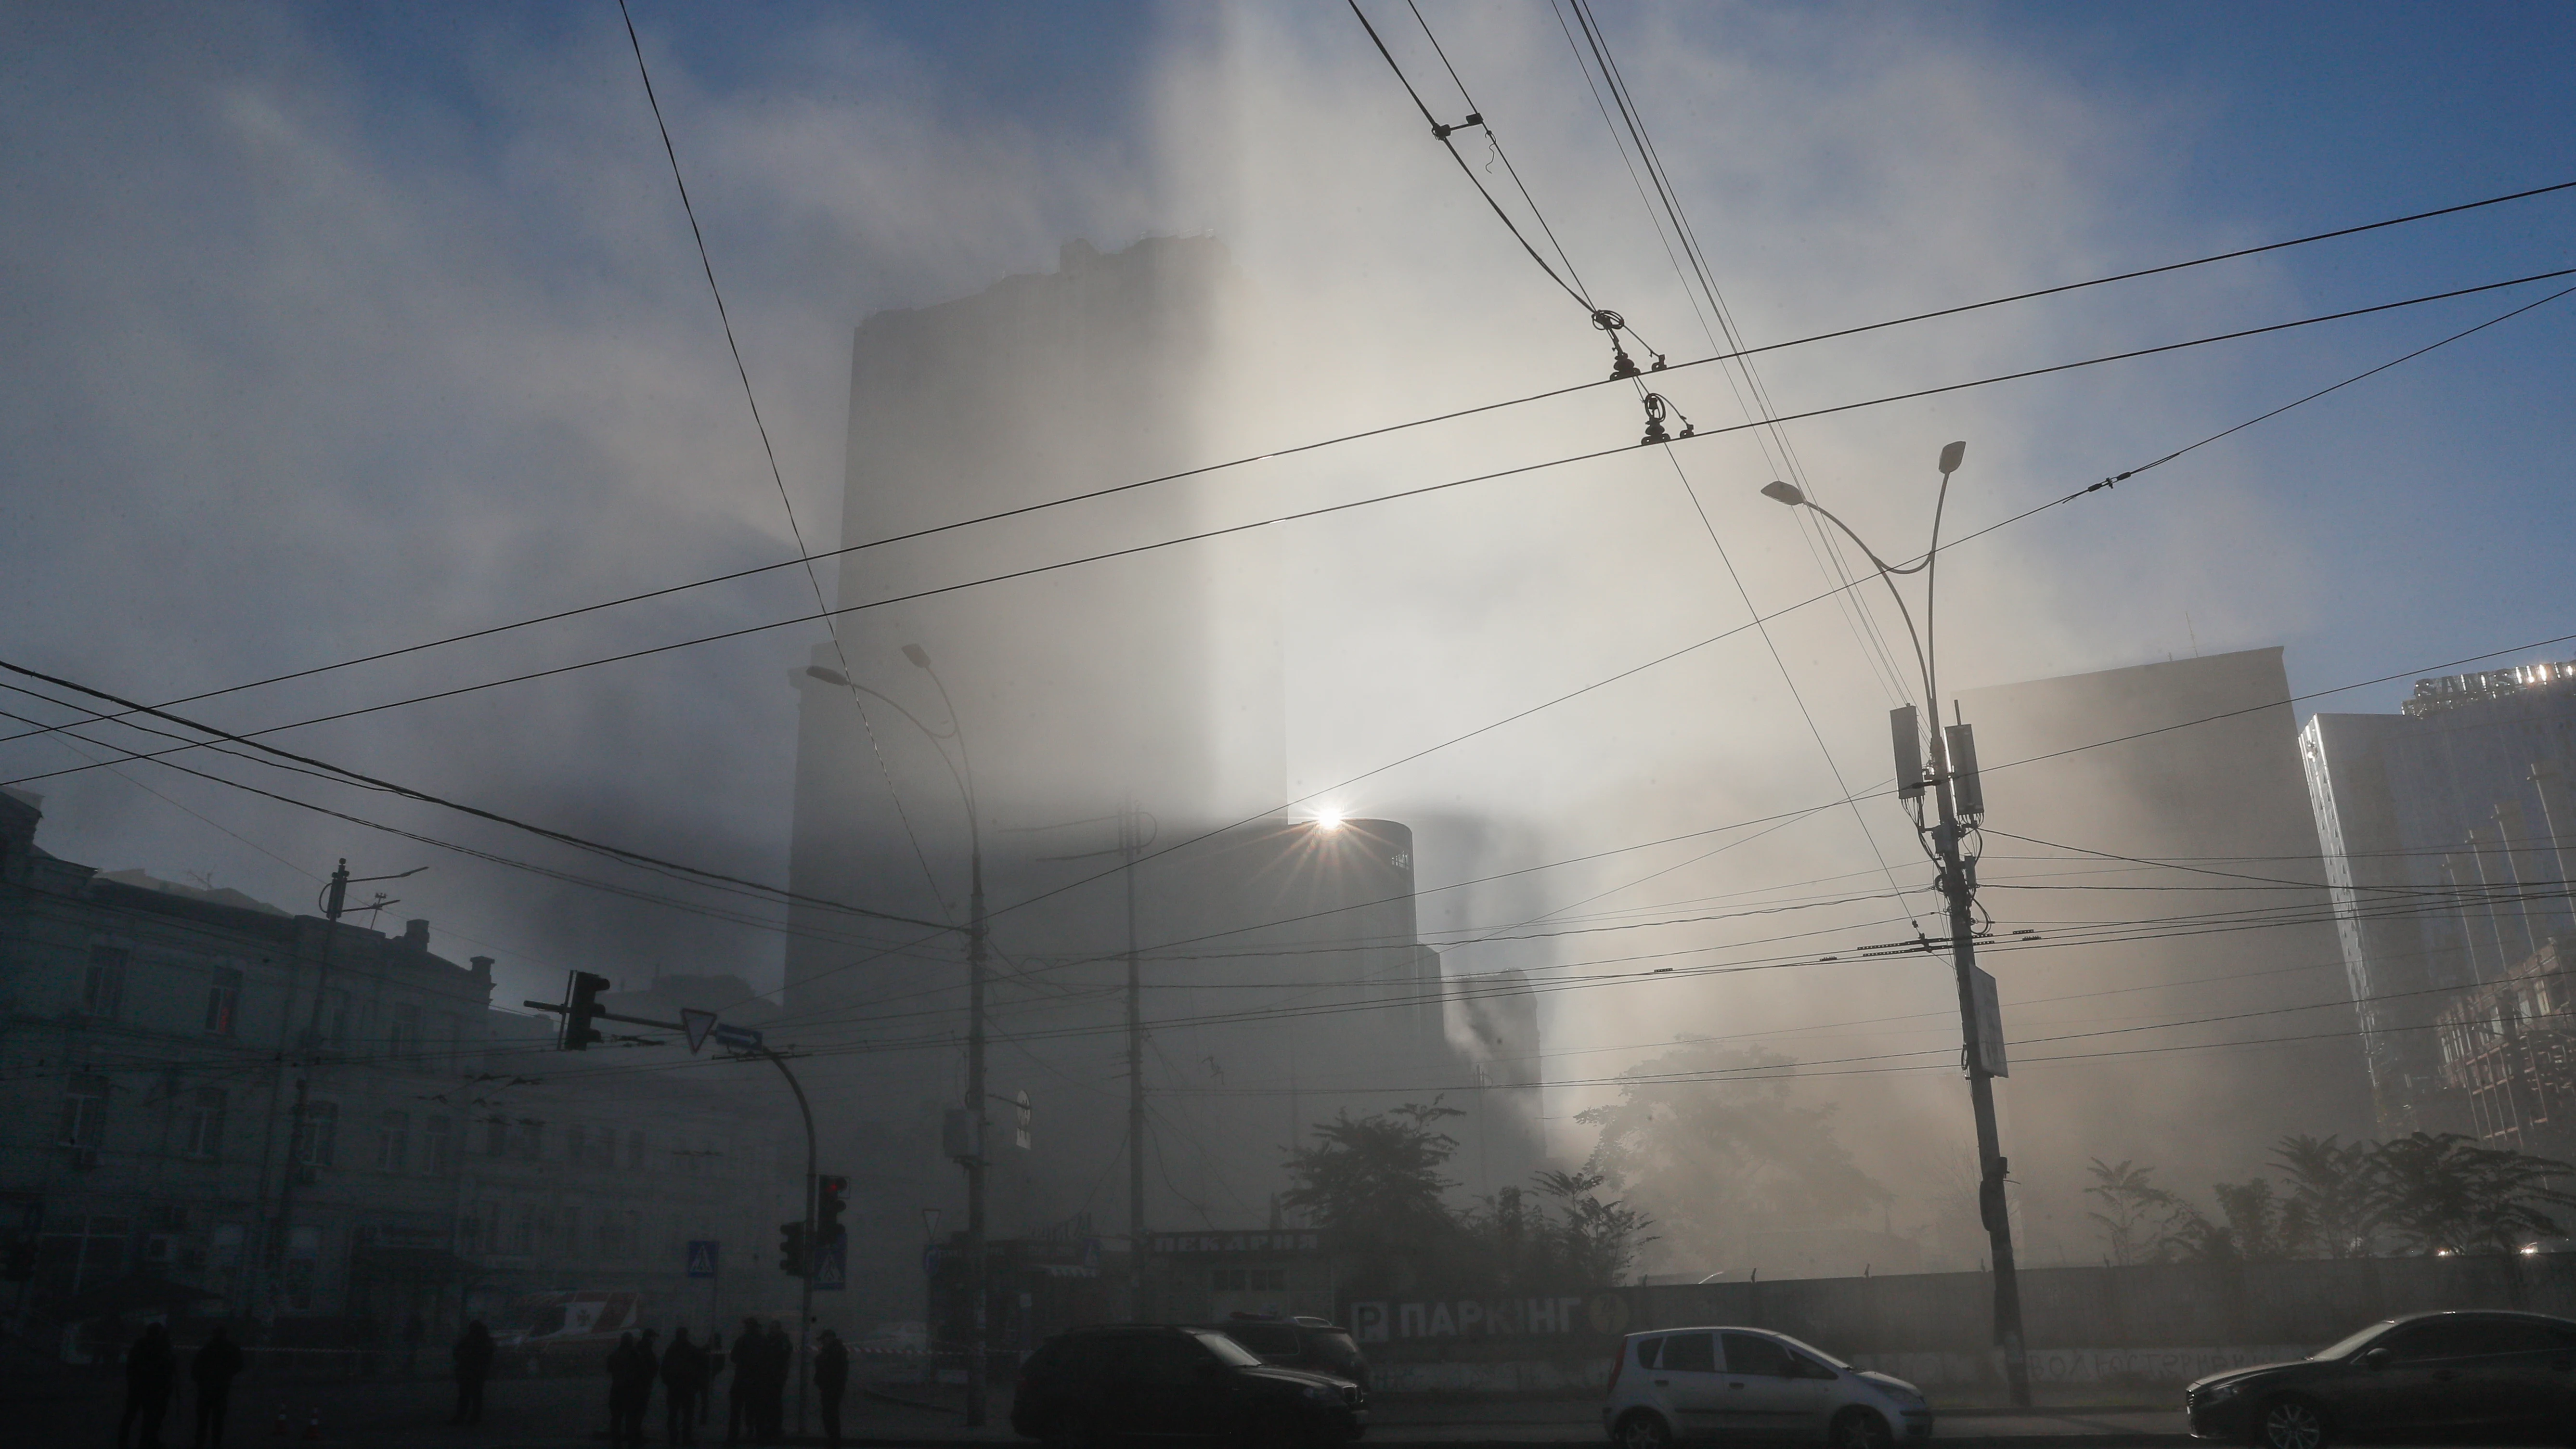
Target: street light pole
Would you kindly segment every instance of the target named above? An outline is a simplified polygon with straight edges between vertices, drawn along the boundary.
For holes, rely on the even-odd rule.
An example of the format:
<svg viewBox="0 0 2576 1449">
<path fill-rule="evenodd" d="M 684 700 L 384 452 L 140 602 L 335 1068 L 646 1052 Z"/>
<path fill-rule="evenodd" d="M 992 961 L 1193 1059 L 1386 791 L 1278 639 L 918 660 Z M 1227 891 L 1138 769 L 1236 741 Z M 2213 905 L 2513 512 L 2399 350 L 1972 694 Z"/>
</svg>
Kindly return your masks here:
<svg viewBox="0 0 2576 1449">
<path fill-rule="evenodd" d="M 1146 1232 L 1145 1204 L 1146 1100 L 1143 1072 L 1143 1035 L 1141 1005 L 1141 978 L 1138 952 L 1136 861 L 1142 846 L 1140 815 L 1131 798 L 1121 812 L 1121 845 L 1126 867 L 1124 874 L 1127 944 L 1125 956 L 1127 1059 L 1129 1082 L 1128 1119 L 1130 1317 L 1141 1320 L 1144 1316 Z"/>
<path fill-rule="evenodd" d="M 1989 1237 L 1992 1268 L 1994 1338 L 2004 1354 L 2008 1390 L 2015 1405 L 2027 1406 L 2031 1401 L 2015 1253 L 2005 1192 L 2008 1161 L 2002 1154 L 1992 1081 L 2003 1072 L 1999 1026 L 1982 1020 L 1974 931 L 1975 863 L 1961 851 L 1964 818 L 1983 814 L 1981 788 L 1966 724 L 1942 727 L 1937 684 L 1937 638 L 1933 631 L 1940 520 L 1950 480 L 1964 458 L 1964 443 L 1952 442 L 1940 454 L 1941 493 L 1935 511 L 1931 546 L 1917 563 L 1898 567 L 1879 557 L 1855 531 L 1792 484 L 1776 480 L 1760 491 L 1785 505 L 1808 507 L 1834 524 L 1862 550 L 1889 588 L 1911 635 L 1926 693 L 1930 771 L 1921 770 L 1922 746 L 1910 705 L 1893 712 L 1900 797 L 1917 798 L 1928 788 L 1936 801 L 1937 823 L 1928 832 L 1939 868 L 1938 886 L 1945 898 L 1963 1041 L 1963 1063 L 1969 1084 L 1979 1160 L 1979 1210 Z M 1926 574 L 1925 622 L 1919 634 L 1894 577 L 1920 571 Z"/>
<path fill-rule="evenodd" d="M 908 643 L 901 648 L 907 660 L 930 675 L 948 711 L 963 770 L 959 783 L 966 803 L 970 836 L 970 892 L 967 1073 L 965 1104 L 970 1125 L 969 1156 L 961 1160 L 966 1176 L 968 1203 L 967 1245 L 971 1317 L 965 1425 L 980 1428 L 986 1423 L 988 1390 L 989 1298 L 987 1251 L 987 1161 L 984 1151 L 987 1123 L 986 1057 L 987 913 L 980 840 L 980 813 L 974 790 L 970 756 L 953 701 L 924 649 Z"/>
</svg>

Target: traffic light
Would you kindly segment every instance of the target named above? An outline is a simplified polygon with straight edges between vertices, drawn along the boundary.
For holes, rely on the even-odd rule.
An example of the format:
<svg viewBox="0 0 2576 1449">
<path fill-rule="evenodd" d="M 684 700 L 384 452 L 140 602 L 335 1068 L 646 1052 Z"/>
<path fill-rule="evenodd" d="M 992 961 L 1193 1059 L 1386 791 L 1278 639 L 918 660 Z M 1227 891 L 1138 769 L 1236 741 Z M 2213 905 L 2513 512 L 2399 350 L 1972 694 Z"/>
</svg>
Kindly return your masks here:
<svg viewBox="0 0 2576 1449">
<path fill-rule="evenodd" d="M 583 1050 L 589 1043 L 603 1039 L 593 1023 L 602 1010 L 598 997 L 613 985 L 609 979 L 589 972 L 575 971 L 572 975 L 561 1044 L 564 1050 Z"/>
<path fill-rule="evenodd" d="M 815 1243 L 818 1248 L 838 1240 L 845 1232 L 841 1219 L 847 1205 L 848 1179 L 844 1176 L 826 1175 L 818 1178 L 815 1223 Z"/>
<path fill-rule="evenodd" d="M 782 1271 L 791 1277 L 802 1278 L 809 1276 L 810 1267 L 805 1223 L 801 1220 L 780 1224 L 779 1264 Z"/>
</svg>

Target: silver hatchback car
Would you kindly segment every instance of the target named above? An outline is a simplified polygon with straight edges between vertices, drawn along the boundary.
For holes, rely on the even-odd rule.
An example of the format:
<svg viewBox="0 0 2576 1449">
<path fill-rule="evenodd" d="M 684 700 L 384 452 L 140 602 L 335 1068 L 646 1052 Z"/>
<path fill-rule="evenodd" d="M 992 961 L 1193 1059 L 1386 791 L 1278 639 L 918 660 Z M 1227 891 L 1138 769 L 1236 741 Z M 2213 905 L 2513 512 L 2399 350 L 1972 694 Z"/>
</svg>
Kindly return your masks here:
<svg viewBox="0 0 2576 1449">
<path fill-rule="evenodd" d="M 1821 1441 L 1842 1449 L 1883 1449 L 1901 1440 L 1929 1440 L 1934 1417 L 1923 1395 L 1913 1385 L 1884 1374 L 1861 1370 L 1799 1340 L 1766 1330 L 1722 1326 L 1657 1330 L 1627 1335 L 1612 1373 L 1602 1412 L 1605 1429 L 1619 1449 L 1664 1449 L 1677 1440 L 1707 1438 Z"/>
</svg>

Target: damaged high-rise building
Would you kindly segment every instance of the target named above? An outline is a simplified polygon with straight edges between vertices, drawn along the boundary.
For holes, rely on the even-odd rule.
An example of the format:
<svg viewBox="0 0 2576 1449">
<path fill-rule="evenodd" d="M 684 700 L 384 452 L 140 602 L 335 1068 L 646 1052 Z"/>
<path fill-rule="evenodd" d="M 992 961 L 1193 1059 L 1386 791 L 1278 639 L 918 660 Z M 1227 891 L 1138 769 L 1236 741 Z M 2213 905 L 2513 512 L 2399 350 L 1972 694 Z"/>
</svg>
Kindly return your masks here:
<svg viewBox="0 0 2576 1449">
<path fill-rule="evenodd" d="M 925 1208 L 959 1226 L 960 1172 L 943 1158 L 940 1117 L 962 1103 L 970 865 L 979 858 L 990 923 L 990 1098 L 1033 1100 L 1031 1146 L 1011 1147 L 1013 1109 L 994 1102 L 991 1234 L 1123 1238 L 1128 1219 L 1127 954 L 1136 952 L 1144 1035 L 1146 1215 L 1150 1227 L 1263 1226 L 1277 1217 L 1283 1157 L 1338 1111 L 1370 1112 L 1433 1096 L 1495 1117 L 1459 1131 L 1515 1182 L 1537 1164 L 1535 1018 L 1488 1063 L 1415 925 L 1413 833 L 1397 821 L 1314 819 L 1286 809 L 1282 636 L 1297 624 L 1276 527 L 1135 551 L 1240 521 L 1257 478 L 1191 471 L 1243 446 L 1222 424 L 1230 403 L 1265 386 L 1244 320 L 1254 301 L 1222 245 L 1209 238 L 1152 238 L 1109 254 L 1069 242 L 1054 273 L 1013 277 L 959 300 L 867 318 L 855 336 L 836 630 L 802 668 L 792 879 L 796 893 L 782 1014 L 769 1037 L 816 1048 L 827 1170 L 853 1176 L 851 1278 L 859 1318 L 919 1316 Z M 1507 1018 L 1508 984 L 1487 983 L 1462 998 Z"/>
</svg>

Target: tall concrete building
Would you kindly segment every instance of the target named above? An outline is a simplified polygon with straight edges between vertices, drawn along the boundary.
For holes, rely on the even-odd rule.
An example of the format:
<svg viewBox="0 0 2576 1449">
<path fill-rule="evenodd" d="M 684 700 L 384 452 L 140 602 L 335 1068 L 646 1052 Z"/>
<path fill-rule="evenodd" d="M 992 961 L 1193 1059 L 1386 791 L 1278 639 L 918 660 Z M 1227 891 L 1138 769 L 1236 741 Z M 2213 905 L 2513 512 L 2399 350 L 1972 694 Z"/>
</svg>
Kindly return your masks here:
<svg viewBox="0 0 2576 1449">
<path fill-rule="evenodd" d="M 1976 732 L 1986 798 L 1980 901 L 1993 917 L 1996 945 L 1980 958 L 1998 980 L 2015 1075 L 2001 1086 L 2014 1179 L 2031 1185 L 2032 1229 L 2089 1262 L 2097 1234 L 2083 1219 L 2084 1164 L 2095 1157 L 2157 1166 L 2161 1181 L 2206 1199 L 2207 1183 L 2252 1176 L 2284 1133 L 2354 1134 L 2370 1126 L 2367 1095 L 2299 766 L 2296 723 L 2279 648 L 2266 648 L 1971 691 L 1959 703 Z"/>
<path fill-rule="evenodd" d="M 2576 812 L 2568 794 L 2576 779 L 2576 664 L 2559 662 L 2419 681 L 2398 715 L 2317 714 L 2301 733 L 2301 753 L 2331 889 L 2342 957 L 2359 1008 L 2379 1127 L 2383 1133 L 2473 1130 L 2468 1095 L 2449 1082 L 2436 1023 L 2460 990 L 2498 983 L 2576 924 L 2566 884 L 2576 855 Z"/>
<path fill-rule="evenodd" d="M 1439 959 L 1416 938 L 1411 831 L 1392 821 L 1320 822 L 1282 814 L 1285 725 L 1279 632 L 1293 612 L 1269 528 L 1140 552 L 1256 513 L 1256 473 L 1189 474 L 1241 443 L 1223 424 L 1228 400 L 1260 390 L 1259 358 L 1240 345 L 1247 287 L 1214 239 L 1157 237 L 1109 254 L 1068 242 L 1055 272 L 1007 278 L 968 298 L 867 318 L 854 343 L 839 624 L 802 670 L 792 881 L 797 891 L 782 1012 L 769 1037 L 816 1047 L 829 1170 L 853 1175 L 852 1291 L 886 1317 L 919 1316 L 923 1209 L 958 1224 L 961 1173 L 941 1156 L 938 1117 L 961 1102 L 969 864 L 979 850 L 992 930 L 989 1093 L 1035 1102 L 1031 1146 L 988 1153 L 992 1236 L 1118 1236 L 1128 1224 L 1126 956 L 1136 952 L 1148 1032 L 1147 1209 L 1150 1227 L 1263 1227 L 1277 1211 L 1282 1159 L 1334 1113 L 1476 1094 L 1475 1043 L 1452 1038 Z M 822 903 L 863 904 L 922 924 L 874 921 Z M 1106 489 L 1109 496 L 1028 513 L 1013 511 Z"/>
</svg>

